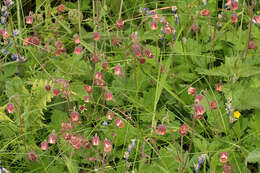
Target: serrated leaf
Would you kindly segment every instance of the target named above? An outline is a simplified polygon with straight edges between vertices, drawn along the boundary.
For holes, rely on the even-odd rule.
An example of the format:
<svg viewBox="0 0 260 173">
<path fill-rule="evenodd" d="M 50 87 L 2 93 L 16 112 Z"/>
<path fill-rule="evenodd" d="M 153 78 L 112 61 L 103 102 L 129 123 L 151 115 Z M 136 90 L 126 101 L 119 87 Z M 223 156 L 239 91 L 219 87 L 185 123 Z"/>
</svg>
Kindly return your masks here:
<svg viewBox="0 0 260 173">
<path fill-rule="evenodd" d="M 246 157 L 247 162 L 259 162 L 260 160 L 260 148 L 259 148 L 255 149 L 255 150 L 250 152 L 247 157 L 247 159 Z"/>
</svg>

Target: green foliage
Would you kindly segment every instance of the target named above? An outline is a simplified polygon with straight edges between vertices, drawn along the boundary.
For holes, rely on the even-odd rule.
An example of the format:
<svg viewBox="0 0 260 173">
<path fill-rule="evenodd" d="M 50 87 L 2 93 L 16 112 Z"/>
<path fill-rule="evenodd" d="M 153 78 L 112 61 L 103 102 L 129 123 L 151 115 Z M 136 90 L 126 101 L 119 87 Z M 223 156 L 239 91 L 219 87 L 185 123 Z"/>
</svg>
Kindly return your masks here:
<svg viewBox="0 0 260 173">
<path fill-rule="evenodd" d="M 223 167 L 230 164 L 233 172 L 259 172 L 259 168 L 255 167 L 255 163 L 259 164 L 260 130 L 260 62 L 259 58 L 260 28 L 250 17 L 250 9 L 245 2 L 239 1 L 239 8 L 235 10 L 225 2 L 209 1 L 205 4 L 201 1 L 163 1 L 111 0 L 101 1 L 93 0 L 69 1 L 37 0 L 35 1 L 16 1 L 6 10 L 2 8 L 0 32 L 1 36 L 0 69 L 0 140 L 0 171 L 3 166 L 11 172 L 67 172 L 71 173 L 82 172 L 185 172 L 192 173 L 198 164 L 197 172 L 224 172 Z M 222 163 L 220 158 L 222 151 L 230 154 L 226 163 Z M 204 9 L 210 10 L 210 16 L 203 16 L 200 12 Z M 28 152 L 36 152 L 37 158 L 28 158 Z M 238 22 L 231 22 L 231 16 L 238 15 Z M 257 16 L 258 4 L 253 9 L 253 17 Z M 26 20 L 29 15 L 33 20 L 31 25 Z M 19 35 L 14 35 L 14 29 L 19 29 Z M 45 151 L 43 144 L 48 141 L 48 147 Z M 121 29 L 119 19 L 124 22 Z M 204 110 L 197 110 L 199 104 Z M 96 145 L 94 139 L 101 140 Z M 82 49 L 79 54 L 75 49 Z M 196 89 L 193 94 L 191 86 Z M 178 7 L 175 12 L 173 6 Z M 233 114 L 240 114 L 239 118 Z M 156 23 L 157 27 L 150 25 Z M 81 41 L 76 40 L 77 35 Z M 113 93 L 110 98 L 108 93 Z M 2 0 L 0 6 L 4 5 Z"/>
</svg>

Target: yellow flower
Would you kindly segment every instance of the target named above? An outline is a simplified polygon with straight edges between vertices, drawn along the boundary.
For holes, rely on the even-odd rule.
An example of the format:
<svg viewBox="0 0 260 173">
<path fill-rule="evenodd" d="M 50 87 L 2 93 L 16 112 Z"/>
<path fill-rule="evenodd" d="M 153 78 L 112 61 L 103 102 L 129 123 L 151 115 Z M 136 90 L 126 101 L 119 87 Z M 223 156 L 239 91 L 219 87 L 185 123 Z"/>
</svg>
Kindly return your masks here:
<svg viewBox="0 0 260 173">
<path fill-rule="evenodd" d="M 235 111 L 234 114 L 234 118 L 238 119 L 241 115 L 239 111 Z"/>
</svg>

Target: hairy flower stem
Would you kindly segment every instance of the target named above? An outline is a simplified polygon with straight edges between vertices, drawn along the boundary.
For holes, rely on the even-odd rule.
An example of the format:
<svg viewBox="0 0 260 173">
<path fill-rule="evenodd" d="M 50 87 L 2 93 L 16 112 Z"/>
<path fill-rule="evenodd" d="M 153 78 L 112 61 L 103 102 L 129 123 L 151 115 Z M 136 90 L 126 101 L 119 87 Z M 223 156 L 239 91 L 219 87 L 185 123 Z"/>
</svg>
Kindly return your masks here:
<svg viewBox="0 0 260 173">
<path fill-rule="evenodd" d="M 253 1 L 250 7 L 248 3 L 250 13 L 250 17 L 249 26 L 248 38 L 244 54 L 244 61 L 246 61 L 246 57 L 248 52 L 249 44 L 249 43 L 251 39 L 252 24 L 253 20 L 252 21 L 253 17 L 253 10 L 256 4 L 256 3 L 257 2 Z"/>
<path fill-rule="evenodd" d="M 181 145 L 180 158 L 181 159 L 179 165 L 179 170 L 181 173 L 182 167 L 183 155 L 182 151 L 183 153 L 183 135 L 181 135 Z"/>
<path fill-rule="evenodd" d="M 16 100 L 16 98 L 14 98 L 15 102 L 15 105 L 17 109 L 19 119 L 20 133 L 21 136 L 24 144 L 25 151 L 27 152 L 26 142 L 24 136 L 23 127 L 23 123 L 21 114 L 21 110 L 19 105 Z"/>
<path fill-rule="evenodd" d="M 181 162 L 181 159 L 177 146 L 174 133 L 173 130 L 171 130 L 172 132 L 171 131 L 172 135 L 173 143 L 176 151 L 179 163 Z"/>
<path fill-rule="evenodd" d="M 102 165 L 102 172 L 104 173 L 106 171 L 104 170 L 105 164 L 105 160 L 106 154 L 103 150 L 103 154 Z"/>
<path fill-rule="evenodd" d="M 193 123 L 192 130 L 192 134 L 189 146 L 188 150 L 188 154 L 185 160 L 183 167 L 181 171 L 181 173 L 183 173 L 185 170 L 186 165 L 189 158 L 189 154 L 191 150 L 192 145 L 194 136 L 195 121 L 195 117 L 193 115 L 193 121 L 192 125 Z"/>
</svg>

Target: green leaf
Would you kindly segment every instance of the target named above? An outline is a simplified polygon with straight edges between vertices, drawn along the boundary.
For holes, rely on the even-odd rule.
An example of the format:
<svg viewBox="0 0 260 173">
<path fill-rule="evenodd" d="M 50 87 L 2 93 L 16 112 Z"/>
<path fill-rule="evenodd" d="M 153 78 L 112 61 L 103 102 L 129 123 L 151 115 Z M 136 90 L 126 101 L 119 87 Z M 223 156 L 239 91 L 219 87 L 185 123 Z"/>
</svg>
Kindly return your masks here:
<svg viewBox="0 0 260 173">
<path fill-rule="evenodd" d="M 246 157 L 247 162 L 259 162 L 260 160 L 260 148 L 258 148 L 254 150 L 248 154 L 247 159 Z"/>
</svg>

